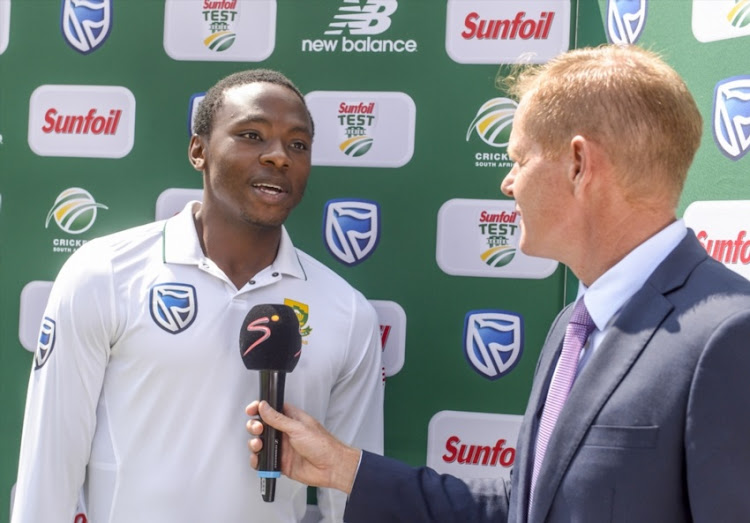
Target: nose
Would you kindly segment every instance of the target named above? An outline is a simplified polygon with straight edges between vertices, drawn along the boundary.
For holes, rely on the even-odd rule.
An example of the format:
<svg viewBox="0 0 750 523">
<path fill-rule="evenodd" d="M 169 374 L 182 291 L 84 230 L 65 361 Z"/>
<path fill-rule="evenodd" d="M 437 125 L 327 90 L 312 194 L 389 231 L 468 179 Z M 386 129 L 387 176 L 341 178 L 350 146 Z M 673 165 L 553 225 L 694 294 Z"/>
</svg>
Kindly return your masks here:
<svg viewBox="0 0 750 523">
<path fill-rule="evenodd" d="M 501 183 L 500 189 L 505 195 L 512 198 L 514 197 L 513 188 L 513 184 L 515 177 L 515 165 L 511 170 L 505 177 Z"/>
<path fill-rule="evenodd" d="M 289 166 L 290 160 L 285 147 L 281 140 L 268 140 L 266 148 L 259 157 L 260 162 L 265 165 L 271 165 L 279 169 L 284 168 Z"/>
</svg>

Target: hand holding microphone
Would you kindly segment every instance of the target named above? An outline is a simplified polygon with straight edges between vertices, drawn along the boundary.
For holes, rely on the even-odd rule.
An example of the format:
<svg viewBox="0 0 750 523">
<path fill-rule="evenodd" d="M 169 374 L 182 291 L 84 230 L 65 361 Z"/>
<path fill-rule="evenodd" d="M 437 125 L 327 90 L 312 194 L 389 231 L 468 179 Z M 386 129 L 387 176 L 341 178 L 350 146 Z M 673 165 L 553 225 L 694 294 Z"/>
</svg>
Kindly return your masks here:
<svg viewBox="0 0 750 523">
<path fill-rule="evenodd" d="M 244 364 L 248 369 L 260 371 L 260 401 L 265 400 L 276 410 L 283 411 L 284 391 L 286 373 L 293 371 L 301 355 L 301 341 L 298 318 L 291 307 L 278 304 L 255 305 L 249 312 L 243 322 L 239 341 L 240 351 Z M 280 477 L 280 432 L 266 424 L 262 436 L 263 448 L 259 454 L 258 474 L 261 479 L 261 493 L 264 501 L 270 502 L 274 500 L 276 478 Z"/>
</svg>

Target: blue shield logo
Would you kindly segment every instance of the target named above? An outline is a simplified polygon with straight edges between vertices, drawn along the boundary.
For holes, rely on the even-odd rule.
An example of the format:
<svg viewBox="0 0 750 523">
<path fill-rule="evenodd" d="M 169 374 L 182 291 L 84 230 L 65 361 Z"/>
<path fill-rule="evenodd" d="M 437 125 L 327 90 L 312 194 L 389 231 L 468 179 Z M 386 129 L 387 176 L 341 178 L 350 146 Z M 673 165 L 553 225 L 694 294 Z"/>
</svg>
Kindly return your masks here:
<svg viewBox="0 0 750 523">
<path fill-rule="evenodd" d="M 519 361 L 523 350 L 523 320 L 521 316 L 515 313 L 501 310 L 478 310 L 466 313 L 464 329 L 464 352 L 468 361 L 475 371 L 481 375 L 491 380 L 495 380 L 509 373 Z"/>
<path fill-rule="evenodd" d="M 109 36 L 112 24 L 112 0 L 62 0 L 61 19 L 61 29 L 66 42 L 74 49 L 83 54 L 88 54 L 100 47 Z"/>
<path fill-rule="evenodd" d="M 150 293 L 150 310 L 152 318 L 159 327 L 172 334 L 177 334 L 187 329 L 193 322 L 197 313 L 197 301 L 195 288 L 191 285 L 178 283 L 165 283 L 152 286 Z"/>
<path fill-rule="evenodd" d="M 195 115 L 198 111 L 198 107 L 206 96 L 206 93 L 196 93 L 190 97 L 190 101 L 188 105 L 188 136 L 193 136 L 194 131 L 195 127 Z"/>
<path fill-rule="evenodd" d="M 375 249 L 379 241 L 380 227 L 380 215 L 379 206 L 376 202 L 367 200 L 348 200 L 340 199 L 328 201 L 325 206 L 323 231 L 324 241 L 331 254 L 341 262 L 349 266 L 353 266 L 367 259 Z"/>
<path fill-rule="evenodd" d="M 743 157 L 750 149 L 750 75 L 727 78 L 716 84 L 714 93 L 713 132 L 716 143 L 724 155 L 735 161 Z"/>
<path fill-rule="evenodd" d="M 55 321 L 48 317 L 44 317 L 41 324 L 37 349 L 35 356 L 34 366 L 34 370 L 37 370 L 43 367 L 46 362 L 48 361 L 54 347 L 56 339 L 56 325 Z"/>
<path fill-rule="evenodd" d="M 645 24 L 647 9 L 647 0 L 608 0 L 607 17 L 607 35 L 610 42 L 616 44 L 633 44 L 637 42 L 641 35 Z"/>
</svg>

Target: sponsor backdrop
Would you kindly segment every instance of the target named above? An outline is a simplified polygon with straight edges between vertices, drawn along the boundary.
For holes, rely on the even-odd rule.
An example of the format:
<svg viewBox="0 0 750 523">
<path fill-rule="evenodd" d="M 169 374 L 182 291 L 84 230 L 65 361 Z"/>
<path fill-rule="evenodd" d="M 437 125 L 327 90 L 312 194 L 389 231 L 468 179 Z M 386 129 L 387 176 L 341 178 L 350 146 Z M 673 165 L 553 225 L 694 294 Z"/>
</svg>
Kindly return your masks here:
<svg viewBox="0 0 750 523">
<path fill-rule="evenodd" d="M 201 197 L 201 178 L 188 164 L 186 153 L 193 112 L 208 86 L 233 71 L 261 66 L 278 69 L 290 76 L 306 95 L 316 126 L 312 173 L 306 197 L 287 224 L 295 243 L 350 281 L 372 300 L 380 316 L 386 367 L 386 453 L 416 465 L 424 463 L 466 477 L 507 474 L 515 456 L 515 438 L 539 351 L 552 318 L 576 293 L 577 281 L 554 261 L 528 257 L 518 251 L 519 217 L 497 187 L 511 166 L 506 150 L 516 105 L 496 83 L 519 60 L 540 64 L 569 48 L 612 42 L 635 43 L 659 50 L 686 79 L 704 115 L 704 137 L 679 209 L 710 253 L 741 274 L 750 275 L 750 182 L 750 0 L 162 0 L 0 0 L 0 397 L 3 425 L 0 435 L 0 514 L 7 514 L 15 475 L 26 387 L 34 351 L 47 345 L 49 328 L 39 322 L 52 279 L 72 252 L 94 237 L 172 215 L 189 199 Z M 309 318 L 326 313 L 309 309 Z"/>
</svg>

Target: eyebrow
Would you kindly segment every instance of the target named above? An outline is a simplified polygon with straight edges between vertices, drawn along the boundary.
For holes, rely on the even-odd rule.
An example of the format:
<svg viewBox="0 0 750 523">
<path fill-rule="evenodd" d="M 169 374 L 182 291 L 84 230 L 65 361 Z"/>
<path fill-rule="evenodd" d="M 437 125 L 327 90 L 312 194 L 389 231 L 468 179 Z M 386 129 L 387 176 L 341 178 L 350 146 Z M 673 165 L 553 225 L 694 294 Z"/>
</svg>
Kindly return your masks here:
<svg viewBox="0 0 750 523">
<path fill-rule="evenodd" d="M 259 116 L 254 116 L 246 116 L 239 119 L 234 122 L 234 125 L 239 125 L 239 126 L 252 124 L 257 123 L 268 125 L 272 125 L 272 121 L 267 118 Z M 312 136 L 312 131 L 310 127 L 305 125 L 293 126 L 291 130 L 293 132 L 300 132 Z"/>
</svg>

